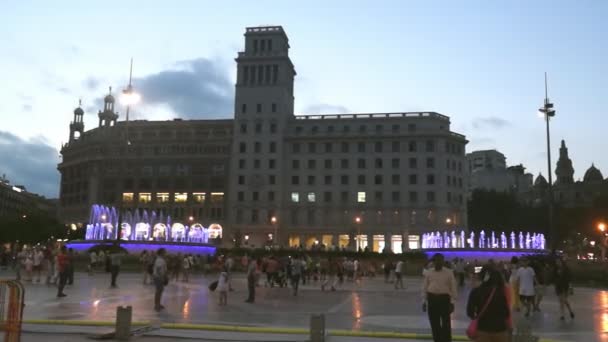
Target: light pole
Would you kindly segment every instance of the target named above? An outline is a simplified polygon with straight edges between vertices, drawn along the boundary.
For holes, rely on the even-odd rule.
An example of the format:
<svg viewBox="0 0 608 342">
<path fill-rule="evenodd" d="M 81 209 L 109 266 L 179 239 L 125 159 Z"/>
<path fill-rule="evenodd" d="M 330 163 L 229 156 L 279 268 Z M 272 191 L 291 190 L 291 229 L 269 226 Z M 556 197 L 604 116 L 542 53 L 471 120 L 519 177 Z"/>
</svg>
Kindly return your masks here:
<svg viewBox="0 0 608 342">
<path fill-rule="evenodd" d="M 605 260 L 606 247 L 607 242 L 606 231 L 606 224 L 603 222 L 599 222 L 601 223 L 598 223 L 597 227 L 601 234 L 600 246 L 601 254 L 601 261 Z"/>
<path fill-rule="evenodd" d="M 550 102 L 548 97 L 547 80 L 547 75 L 545 72 L 545 94 L 544 105 L 538 111 L 543 114 L 546 122 L 547 157 L 548 175 L 548 231 L 550 248 L 552 254 L 555 254 L 557 238 L 553 224 L 553 185 L 552 181 L 551 158 L 550 131 L 550 119 L 555 116 L 556 112 L 553 103 Z"/>
<path fill-rule="evenodd" d="M 274 231 L 273 239 L 274 245 L 278 245 L 278 231 L 277 220 L 276 216 L 272 216 L 271 219 L 271 224 L 273 225 Z"/>
<path fill-rule="evenodd" d="M 355 217 L 355 221 L 357 228 L 356 247 L 356 251 L 358 252 L 361 248 L 361 219 L 360 215 Z"/>
</svg>

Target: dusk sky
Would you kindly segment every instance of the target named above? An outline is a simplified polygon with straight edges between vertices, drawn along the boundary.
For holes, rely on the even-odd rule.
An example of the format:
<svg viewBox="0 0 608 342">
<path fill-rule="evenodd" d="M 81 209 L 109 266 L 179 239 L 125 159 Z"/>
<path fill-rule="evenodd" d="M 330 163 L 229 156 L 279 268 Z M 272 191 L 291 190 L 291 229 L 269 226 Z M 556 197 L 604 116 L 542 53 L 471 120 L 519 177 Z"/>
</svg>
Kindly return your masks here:
<svg viewBox="0 0 608 342">
<path fill-rule="evenodd" d="M 549 96 L 558 111 L 552 123 L 553 157 L 557 159 L 560 139 L 566 140 L 578 180 L 592 163 L 608 174 L 606 100 L 608 96 L 608 20 L 608 1 L 304 1 L 23 1 L 0 1 L 0 72 L 2 87 L 0 94 L 0 176 L 50 197 L 58 197 L 59 179 L 57 168 L 61 143 L 67 141 L 74 108 L 82 97 L 86 129 L 95 128 L 101 99 L 111 85 L 116 91 L 126 87 L 130 57 L 134 58 L 134 87 L 142 93 L 143 101 L 134 111 L 133 119 L 222 118 L 232 117 L 236 54 L 242 49 L 245 26 L 280 25 L 287 31 L 291 46 L 290 55 L 297 71 L 295 95 L 297 114 L 434 111 L 450 116 L 453 130 L 468 137 L 467 152 L 482 149 L 497 149 L 505 154 L 509 165 L 523 163 L 529 172 L 546 174 L 546 150 L 543 120 L 536 114 L 544 99 L 543 72 L 549 72 Z M 122 121 L 125 108 L 119 108 Z"/>
</svg>

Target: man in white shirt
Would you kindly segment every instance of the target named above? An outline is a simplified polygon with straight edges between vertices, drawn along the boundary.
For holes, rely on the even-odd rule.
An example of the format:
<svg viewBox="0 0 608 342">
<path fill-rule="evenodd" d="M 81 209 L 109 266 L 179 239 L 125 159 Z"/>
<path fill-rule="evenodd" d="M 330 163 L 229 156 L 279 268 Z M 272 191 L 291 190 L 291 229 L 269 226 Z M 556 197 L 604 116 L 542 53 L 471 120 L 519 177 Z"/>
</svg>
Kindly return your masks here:
<svg viewBox="0 0 608 342">
<path fill-rule="evenodd" d="M 443 255 L 438 253 L 433 256 L 433 260 L 434 268 L 428 270 L 424 275 L 422 294 L 424 300 L 423 311 L 428 310 L 428 316 L 432 331 L 433 340 L 436 342 L 452 342 L 450 316 L 454 309 L 454 305 L 457 295 L 457 286 L 453 271 L 445 267 L 445 263 Z"/>
<path fill-rule="evenodd" d="M 515 279 L 519 284 L 519 292 L 520 300 L 526 309 L 525 317 L 528 317 L 530 313 L 531 307 L 534 303 L 535 295 L 535 273 L 533 268 L 529 266 L 529 260 L 525 259 L 522 259 L 522 267 L 517 270 L 516 279 Z"/>
<path fill-rule="evenodd" d="M 160 248 L 157 252 L 156 258 L 154 262 L 153 271 L 153 278 L 155 286 L 154 308 L 156 311 L 160 311 L 165 308 L 161 304 L 162 295 L 164 288 L 167 284 L 168 280 L 167 269 L 167 264 L 165 260 L 165 256 L 166 252 L 164 248 Z"/>
<path fill-rule="evenodd" d="M 33 269 L 36 276 L 36 282 L 40 283 L 40 280 L 42 268 L 42 262 L 44 258 L 44 255 L 41 249 L 37 249 L 34 251 L 33 260 Z"/>
<path fill-rule="evenodd" d="M 402 276 L 403 276 L 403 268 L 404 264 L 403 260 L 398 260 L 395 267 L 395 279 L 396 277 L 395 284 L 395 289 L 402 289 L 404 288 Z"/>
</svg>

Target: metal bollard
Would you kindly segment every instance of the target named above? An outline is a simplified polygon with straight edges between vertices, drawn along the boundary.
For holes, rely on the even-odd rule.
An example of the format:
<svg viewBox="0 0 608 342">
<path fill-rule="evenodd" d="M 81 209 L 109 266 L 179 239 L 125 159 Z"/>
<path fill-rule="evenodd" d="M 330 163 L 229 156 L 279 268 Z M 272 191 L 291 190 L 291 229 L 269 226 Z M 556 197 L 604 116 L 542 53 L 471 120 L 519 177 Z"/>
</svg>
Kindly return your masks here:
<svg viewBox="0 0 608 342">
<path fill-rule="evenodd" d="M 132 311 L 132 307 L 130 306 L 125 307 L 119 306 L 118 308 L 117 306 L 116 319 L 115 334 L 115 338 L 120 341 L 127 341 L 130 339 L 131 335 Z"/>
<path fill-rule="evenodd" d="M 319 314 L 317 315 L 312 315 L 310 322 L 310 342 L 325 342 L 326 331 L 325 330 L 325 318 L 324 314 Z"/>
</svg>

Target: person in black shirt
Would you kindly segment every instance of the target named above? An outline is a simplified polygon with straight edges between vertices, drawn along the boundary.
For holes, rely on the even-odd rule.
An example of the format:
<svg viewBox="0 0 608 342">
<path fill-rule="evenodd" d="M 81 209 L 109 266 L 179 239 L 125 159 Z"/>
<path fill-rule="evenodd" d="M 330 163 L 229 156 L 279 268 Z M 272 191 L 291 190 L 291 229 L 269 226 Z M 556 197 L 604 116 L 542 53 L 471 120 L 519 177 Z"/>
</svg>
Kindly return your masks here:
<svg viewBox="0 0 608 342">
<path fill-rule="evenodd" d="M 467 314 L 470 319 L 478 319 L 478 335 L 475 340 L 477 342 L 505 342 L 509 341 L 510 317 L 509 305 L 507 297 L 507 288 L 501 273 L 493 267 L 489 267 L 481 272 L 482 282 L 480 286 L 473 289 L 470 293 L 467 304 Z M 482 311 L 485 305 L 485 311 Z"/>
<path fill-rule="evenodd" d="M 560 304 L 560 320 L 564 320 L 564 306 L 567 306 L 571 318 L 574 319 L 575 315 L 572 309 L 568 300 L 569 293 L 570 289 L 570 273 L 568 268 L 562 259 L 557 259 L 556 264 L 555 273 L 553 279 L 554 280 L 556 293 L 559 298 Z"/>
</svg>

